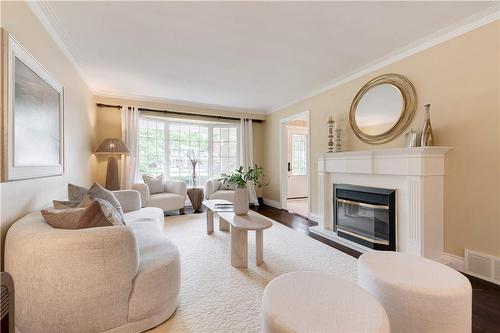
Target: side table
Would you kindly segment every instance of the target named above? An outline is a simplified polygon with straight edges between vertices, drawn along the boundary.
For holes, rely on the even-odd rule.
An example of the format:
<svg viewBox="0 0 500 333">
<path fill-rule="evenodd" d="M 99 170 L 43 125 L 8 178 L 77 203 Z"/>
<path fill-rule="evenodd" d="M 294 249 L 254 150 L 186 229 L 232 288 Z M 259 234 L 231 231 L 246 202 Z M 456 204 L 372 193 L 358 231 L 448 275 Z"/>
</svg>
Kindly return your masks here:
<svg viewBox="0 0 500 333">
<path fill-rule="evenodd" d="M 188 187 L 187 190 L 187 194 L 191 202 L 194 212 L 195 213 L 200 213 L 201 211 L 201 207 L 204 196 L 204 188 L 200 187 Z"/>
</svg>

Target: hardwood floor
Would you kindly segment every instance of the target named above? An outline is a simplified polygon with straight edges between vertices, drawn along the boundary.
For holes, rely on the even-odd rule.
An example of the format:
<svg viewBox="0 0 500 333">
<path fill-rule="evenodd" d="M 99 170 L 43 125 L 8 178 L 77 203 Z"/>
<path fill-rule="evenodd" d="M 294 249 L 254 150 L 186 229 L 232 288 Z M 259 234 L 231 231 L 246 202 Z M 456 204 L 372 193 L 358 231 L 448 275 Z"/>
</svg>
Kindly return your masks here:
<svg viewBox="0 0 500 333">
<path fill-rule="evenodd" d="M 500 286 L 482 280 L 471 276 L 465 275 L 470 281 L 473 289 L 472 304 L 472 333 L 500 333 Z M 350 255 L 357 258 L 362 254 L 330 240 L 309 232 L 308 227 L 318 225 L 316 223 L 283 210 L 277 209 L 266 205 L 262 205 L 251 209 L 282 224 L 294 229 Z"/>
</svg>

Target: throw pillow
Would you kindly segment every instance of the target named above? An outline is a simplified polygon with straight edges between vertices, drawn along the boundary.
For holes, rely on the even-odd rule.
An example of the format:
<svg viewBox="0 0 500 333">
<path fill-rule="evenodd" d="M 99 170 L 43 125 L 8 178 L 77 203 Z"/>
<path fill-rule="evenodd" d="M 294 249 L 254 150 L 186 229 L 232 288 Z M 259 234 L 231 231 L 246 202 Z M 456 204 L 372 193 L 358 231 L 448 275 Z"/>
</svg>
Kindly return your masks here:
<svg viewBox="0 0 500 333">
<path fill-rule="evenodd" d="M 95 201 L 91 204 L 84 208 L 54 209 L 45 209 L 41 211 L 43 217 L 48 224 L 55 228 L 64 229 L 79 229 L 106 226 L 113 226 L 113 222 L 108 218 L 103 210 L 101 204 L 97 201 Z"/>
<path fill-rule="evenodd" d="M 55 209 L 61 209 L 76 208 L 80 203 L 80 201 L 67 201 L 53 200 L 53 205 Z"/>
<path fill-rule="evenodd" d="M 101 198 L 91 197 L 87 195 L 77 207 L 78 208 L 84 208 L 88 207 L 92 205 L 96 202 L 101 206 L 101 209 L 104 214 L 113 225 L 125 225 L 124 216 L 119 214 L 119 213 L 111 203 Z"/>
<path fill-rule="evenodd" d="M 92 199 L 100 199 L 104 200 L 108 202 L 112 205 L 119 215 L 121 219 L 122 222 L 124 222 L 124 214 L 120 203 L 112 191 L 106 189 L 100 185 L 96 183 L 94 183 L 91 187 L 88 192 L 88 196 Z"/>
<path fill-rule="evenodd" d="M 88 191 L 88 189 L 84 187 L 79 186 L 72 184 L 68 184 L 68 200 L 70 201 L 74 201 L 81 202 L 84 198 Z"/>
<path fill-rule="evenodd" d="M 154 177 L 149 176 L 145 175 L 143 175 L 143 180 L 144 182 L 148 187 L 151 195 L 152 194 L 160 193 L 164 192 L 164 189 L 163 174 L 162 174 L 154 178 Z"/>
</svg>

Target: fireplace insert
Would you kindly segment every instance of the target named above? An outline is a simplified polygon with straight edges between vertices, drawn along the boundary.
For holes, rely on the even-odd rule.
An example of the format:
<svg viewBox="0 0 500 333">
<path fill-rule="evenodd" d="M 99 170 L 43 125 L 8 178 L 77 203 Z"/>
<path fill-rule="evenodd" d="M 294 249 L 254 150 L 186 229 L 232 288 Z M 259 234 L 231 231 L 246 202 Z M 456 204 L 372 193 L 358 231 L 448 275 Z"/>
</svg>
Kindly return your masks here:
<svg viewBox="0 0 500 333">
<path fill-rule="evenodd" d="M 333 189 L 334 193 L 334 226 L 338 236 L 376 250 L 385 250 L 396 251 L 396 212 L 395 201 L 396 191 L 388 189 L 374 188 L 336 184 Z"/>
</svg>

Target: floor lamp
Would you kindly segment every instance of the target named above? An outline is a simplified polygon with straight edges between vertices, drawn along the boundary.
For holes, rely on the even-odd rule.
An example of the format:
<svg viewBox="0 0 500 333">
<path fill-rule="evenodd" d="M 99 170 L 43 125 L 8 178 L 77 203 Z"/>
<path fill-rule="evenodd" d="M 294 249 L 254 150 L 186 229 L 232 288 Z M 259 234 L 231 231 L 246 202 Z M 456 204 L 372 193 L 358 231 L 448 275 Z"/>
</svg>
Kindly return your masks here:
<svg viewBox="0 0 500 333">
<path fill-rule="evenodd" d="M 117 155 L 126 155 L 130 153 L 129 149 L 126 145 L 121 139 L 115 138 L 105 138 L 101 143 L 97 149 L 95 153 L 99 155 L 109 155 L 107 165 L 106 182 L 105 187 L 109 190 L 120 190 L 120 181 L 118 171 L 118 166 Z"/>
</svg>

